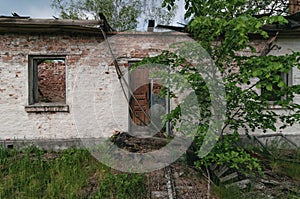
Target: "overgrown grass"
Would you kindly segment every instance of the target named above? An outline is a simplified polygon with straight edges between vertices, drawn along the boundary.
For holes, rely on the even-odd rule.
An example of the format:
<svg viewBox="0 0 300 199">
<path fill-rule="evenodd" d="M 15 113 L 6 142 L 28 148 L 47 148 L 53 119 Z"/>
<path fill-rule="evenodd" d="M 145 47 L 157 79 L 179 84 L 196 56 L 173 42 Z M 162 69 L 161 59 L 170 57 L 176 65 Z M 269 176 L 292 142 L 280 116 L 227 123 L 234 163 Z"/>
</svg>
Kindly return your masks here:
<svg viewBox="0 0 300 199">
<path fill-rule="evenodd" d="M 245 190 L 242 190 L 237 187 L 230 187 L 226 188 L 223 186 L 214 186 L 213 189 L 213 195 L 218 198 L 221 199 L 267 199 L 271 198 L 282 199 L 298 199 L 300 195 L 286 191 L 287 192 L 280 191 L 282 192 L 278 192 L 278 190 L 269 190 L 271 189 L 265 190 L 256 190 L 252 187 L 251 186 Z"/>
<path fill-rule="evenodd" d="M 283 175 L 285 175 L 299 181 L 300 179 L 300 149 L 290 149 L 282 144 L 280 148 L 279 147 L 279 142 L 276 140 L 267 146 L 269 153 L 268 160 L 269 164 L 273 171 Z"/>
<path fill-rule="evenodd" d="M 241 190 L 239 187 L 233 186 L 229 186 L 227 189 L 224 185 L 218 186 L 213 186 L 212 190 L 214 195 L 218 198 L 225 199 L 245 199 L 252 198 L 254 199 L 259 198 L 263 199 L 266 198 L 270 198 L 270 195 L 275 198 L 282 199 L 290 198 L 292 199 L 300 197 L 300 188 L 298 188 L 300 184 L 300 150 L 284 149 L 276 147 L 272 147 L 268 146 L 269 154 L 265 154 L 263 162 L 268 168 L 267 170 L 271 169 L 273 171 L 268 171 L 268 175 L 272 176 L 273 175 L 277 181 L 281 183 L 280 185 L 271 183 L 267 189 L 260 190 L 253 187 L 253 184 L 248 185 L 246 189 Z M 285 182 L 290 189 L 284 187 Z M 282 180 L 278 180 L 282 177 Z"/>
<path fill-rule="evenodd" d="M 120 173 L 116 172 L 101 164 L 91 156 L 87 150 L 81 149 L 70 149 L 58 152 L 45 153 L 41 150 L 35 147 L 30 147 L 21 151 L 4 149 L 0 149 L 0 198 L 111 198 L 118 199 L 141 198 L 145 189 L 143 182 L 144 175 Z"/>
<path fill-rule="evenodd" d="M 251 188 L 246 189 L 248 190 L 241 190 L 237 187 L 230 187 L 226 188 L 222 186 L 216 187 L 218 186 L 214 186 L 213 189 L 213 191 L 217 198 L 224 199 L 266 199 L 270 198 L 267 194 L 261 193 L 257 193 Z"/>
<path fill-rule="evenodd" d="M 289 162 L 285 160 L 274 160 L 271 165 L 272 169 L 276 172 L 281 174 L 284 175 L 288 176 L 296 180 L 300 181 L 300 159 L 299 162 L 293 162 L 291 161 Z"/>
</svg>

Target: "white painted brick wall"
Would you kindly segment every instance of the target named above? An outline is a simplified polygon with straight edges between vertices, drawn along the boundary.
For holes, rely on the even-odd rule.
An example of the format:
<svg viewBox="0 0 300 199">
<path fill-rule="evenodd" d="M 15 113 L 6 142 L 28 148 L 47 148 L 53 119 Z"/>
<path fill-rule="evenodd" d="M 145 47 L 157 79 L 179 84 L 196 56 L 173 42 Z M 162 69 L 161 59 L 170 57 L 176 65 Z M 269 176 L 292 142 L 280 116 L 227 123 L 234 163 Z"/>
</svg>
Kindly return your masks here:
<svg viewBox="0 0 300 199">
<path fill-rule="evenodd" d="M 48 139 L 94 137 L 109 136 L 115 131 L 126 131 L 128 127 L 128 107 L 123 94 L 120 88 L 113 64 L 113 60 L 108 50 L 107 45 L 101 38 L 81 36 L 55 35 L 49 35 L 5 34 L 0 36 L 0 140 L 11 139 Z M 28 103 L 28 54 L 67 54 L 67 75 L 66 79 L 67 87 L 67 103 L 70 107 L 70 113 L 56 112 L 58 113 L 26 113 L 25 108 Z M 115 56 L 120 60 L 122 72 L 128 71 L 127 64 L 127 60 L 137 60 L 149 55 L 153 56 L 162 50 L 168 48 L 170 43 L 184 41 L 193 41 L 187 35 L 176 33 L 121 33 L 108 38 Z M 281 50 L 273 50 L 272 54 L 285 54 L 291 52 L 291 50 L 300 51 L 300 39 L 281 39 L 277 41 L 277 45 L 281 46 Z M 300 134 L 300 126 L 296 125 L 285 130 L 284 133 L 295 134 Z M 293 69 L 293 84 L 300 84 L 300 71 L 297 69 Z M 294 99 L 300 102 L 300 97 Z"/>
<path fill-rule="evenodd" d="M 101 38 L 80 36 L 56 35 L 39 35 L 5 34 L 0 36 L 0 122 L 1 126 L 0 131 L 0 140 L 27 139 L 47 139 L 93 137 L 109 136 L 116 130 L 127 130 L 128 126 L 128 107 L 125 99 L 118 82 L 117 76 L 114 70 L 113 61 L 106 44 Z M 67 93 L 66 102 L 70 107 L 70 113 L 59 112 L 53 113 L 26 113 L 25 108 L 28 103 L 28 54 L 39 54 L 43 55 L 56 54 L 66 54 L 67 74 L 66 80 L 67 87 L 66 89 Z M 193 41 L 187 35 L 175 33 L 121 33 L 109 38 L 115 56 L 123 60 L 141 58 L 168 48 L 170 43 L 182 41 Z M 120 69 L 127 71 L 127 67 L 123 65 Z M 105 73 L 109 67 L 109 74 Z"/>
</svg>

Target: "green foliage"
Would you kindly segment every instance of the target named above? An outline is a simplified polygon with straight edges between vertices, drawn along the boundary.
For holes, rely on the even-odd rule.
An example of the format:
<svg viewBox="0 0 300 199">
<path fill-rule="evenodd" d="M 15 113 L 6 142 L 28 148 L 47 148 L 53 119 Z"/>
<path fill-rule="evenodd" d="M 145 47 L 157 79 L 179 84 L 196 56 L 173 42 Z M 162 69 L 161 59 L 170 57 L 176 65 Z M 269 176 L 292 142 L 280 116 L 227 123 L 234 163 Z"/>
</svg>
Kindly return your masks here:
<svg viewBox="0 0 300 199">
<path fill-rule="evenodd" d="M 200 120 L 198 123 L 198 129 L 194 132 L 190 132 L 191 135 L 195 137 L 195 142 L 199 150 L 203 142 L 203 140 L 206 135 L 209 124 L 209 119 L 212 114 L 210 110 L 211 103 L 208 89 L 204 80 L 194 67 L 186 60 L 172 52 L 164 51 L 161 54 L 155 57 L 145 58 L 140 63 L 136 63 L 134 67 L 138 67 L 138 66 L 156 63 L 152 66 L 156 67 L 160 64 L 170 66 L 173 70 L 178 72 L 181 76 L 185 76 L 186 80 L 195 92 L 196 93 L 200 111 Z M 257 159 L 252 157 L 246 152 L 244 148 L 238 145 L 239 135 L 236 130 L 235 133 L 231 135 L 223 135 L 221 139 L 217 143 L 215 147 L 211 152 L 211 153 L 204 157 L 196 164 L 199 168 L 208 164 L 215 162 L 222 165 L 228 165 L 228 167 L 238 169 L 241 171 L 254 173 L 256 171 L 261 172 L 261 168 Z M 172 110 L 170 114 L 166 116 L 165 121 L 169 121 L 173 124 L 180 122 L 181 107 L 179 106 Z M 226 125 L 230 125 L 230 127 L 235 127 L 233 123 L 234 122 L 238 123 L 237 128 L 244 124 L 235 118 L 228 118 L 226 121 Z M 170 82 L 177 83 L 176 75 L 165 74 L 170 78 Z M 181 83 L 180 85 L 174 85 L 181 89 L 184 87 Z M 221 134 L 225 133 L 225 129 L 224 127 Z M 238 88 L 234 83 L 234 88 Z M 169 97 L 173 97 L 172 93 Z M 241 92 L 241 89 L 237 90 Z M 234 97 L 235 101 L 236 97 Z M 262 108 L 261 112 L 263 112 Z"/>
<path fill-rule="evenodd" d="M 284 128 L 288 125 L 292 125 L 298 121 L 299 109 L 298 111 L 299 105 L 292 103 L 295 94 L 299 93 L 299 85 L 287 85 L 282 79 L 280 73 L 287 73 L 292 70 L 293 67 L 299 67 L 298 59 L 299 53 L 294 53 L 290 55 L 280 56 L 268 56 L 234 57 L 234 60 L 239 64 L 239 73 L 229 73 L 224 81 L 226 82 L 228 109 L 228 118 L 226 123 L 228 127 L 236 132 L 242 127 L 246 133 L 260 129 L 265 131 L 269 129 L 275 131 L 275 124 L 278 120 L 284 123 L 280 128 Z M 292 110 L 291 114 L 286 115 L 282 115 L 275 111 L 267 108 L 270 106 L 269 98 L 255 90 L 264 88 L 268 91 L 272 91 L 272 94 L 277 100 L 273 102 L 273 105 L 280 106 L 285 109 Z M 246 88 L 242 88 L 242 85 L 246 85 Z"/>
<path fill-rule="evenodd" d="M 229 187 L 219 186 L 220 187 L 215 186 L 214 185 L 212 190 L 214 194 L 223 199 L 250 199 L 248 198 L 255 199 L 257 198 L 262 199 L 267 199 L 270 197 L 265 194 L 257 193 L 256 192 L 252 187 L 250 187 L 245 190 L 241 190 L 239 187 L 235 186 Z"/>
<path fill-rule="evenodd" d="M 283 142 L 280 137 L 275 137 L 277 138 L 270 139 L 266 141 L 266 146 L 265 150 L 268 152 L 264 156 L 268 159 L 268 163 L 274 172 L 288 176 L 296 180 L 300 181 L 300 166 L 299 168 L 300 160 L 300 150 L 299 148 L 295 149 L 291 149 L 291 147 L 288 142 Z"/>
<path fill-rule="evenodd" d="M 135 174 L 110 174 L 106 176 L 106 178 L 102 181 L 101 181 L 100 185 L 96 194 L 94 198 L 101 198 L 99 199 L 106 198 L 122 199 L 141 198 L 143 195 L 144 191 L 144 187 L 142 186 L 143 182 L 143 178 L 141 175 Z M 108 192 L 109 188 L 110 189 L 114 190 L 114 192 Z"/>
<path fill-rule="evenodd" d="M 138 24 L 140 20 L 144 18 L 144 23 L 148 23 L 147 19 L 155 19 L 159 23 L 163 22 L 167 24 L 171 21 L 174 16 L 176 7 L 175 7 L 169 11 L 161 7 L 161 5 L 157 5 L 157 1 L 151 1 L 151 2 L 136 0 L 52 0 L 52 7 L 59 11 L 61 17 L 65 19 L 85 19 L 91 16 L 95 19 L 99 19 L 99 13 L 103 13 L 107 19 L 110 26 L 119 31 L 123 31 L 136 29 Z"/>
<path fill-rule="evenodd" d="M 217 16 L 226 18 L 231 17 L 240 16 L 238 15 L 248 14 L 253 15 L 258 17 L 275 15 L 284 15 L 288 13 L 289 4 L 289 0 L 228 0 L 224 1 L 218 0 L 219 1 L 209 0 L 185 0 L 186 17 L 194 16 Z M 172 8 L 177 0 L 164 0 L 162 5 L 169 9 L 173 9 Z"/>
<path fill-rule="evenodd" d="M 231 135 L 225 135 L 218 141 L 216 145 L 208 155 L 204 157 L 201 161 L 196 162 L 195 165 L 199 168 L 201 168 L 211 164 L 212 163 L 216 163 L 219 165 L 225 165 L 230 168 L 235 169 L 242 173 L 249 175 L 254 175 L 257 173 L 262 174 L 262 170 L 260 165 L 260 161 L 256 158 L 251 156 L 248 152 L 243 146 L 240 146 L 239 139 L 238 135 L 233 134 Z M 201 146 L 202 142 L 201 137 L 196 137 L 198 138 L 194 141 Z"/>
<path fill-rule="evenodd" d="M 224 0 L 186 0 L 186 17 L 193 17 L 189 24 L 188 29 L 208 53 L 221 73 L 226 90 L 226 101 L 227 107 L 224 127 L 220 131 L 221 137 L 218 141 L 216 146 L 211 153 L 196 163 L 198 167 L 214 163 L 227 165 L 228 167 L 252 173 L 261 171 L 259 161 L 250 155 L 245 147 L 238 145 L 240 133 L 248 135 L 252 131 L 275 131 L 299 122 L 300 114 L 298 104 L 293 103 L 294 96 L 300 93 L 300 87 L 296 85 L 287 85 L 282 78 L 282 74 L 286 74 L 294 68 L 300 68 L 298 51 L 288 55 L 276 56 L 260 56 L 256 54 L 255 46 L 252 46 L 250 35 L 256 34 L 267 40 L 268 34 L 261 28 L 265 25 L 275 23 L 280 24 L 288 22 L 283 16 L 276 16 L 277 12 L 273 12 L 266 15 L 257 15 L 268 12 L 268 5 L 273 5 L 271 1 Z M 196 60 L 185 60 L 176 53 L 164 52 L 157 57 L 145 59 L 142 63 L 153 63 L 171 65 L 179 74 L 184 75 L 193 88 L 198 97 L 199 105 L 201 109 L 201 119 L 196 136 L 196 144 L 200 149 L 208 127 L 207 121 L 212 115 L 209 109 L 210 103 L 210 97 L 202 77 L 190 63 Z M 180 105 L 167 117 L 170 121 L 178 119 L 180 113 Z M 269 105 L 278 106 L 287 110 L 285 114 L 269 109 Z M 175 5 L 175 0 L 165 0 L 163 6 L 170 8 Z M 251 56 L 240 56 L 239 53 L 245 51 L 253 51 Z M 269 103 L 272 97 L 272 104 Z M 280 5 L 276 3 L 275 7 Z"/>
<path fill-rule="evenodd" d="M 0 148 L 0 198 L 89 198 L 93 198 L 102 194 L 109 197 L 99 197 L 102 198 L 110 198 L 109 196 L 115 196 L 119 194 L 125 198 L 133 198 L 132 195 L 137 190 L 136 195 L 141 195 L 143 190 L 143 177 L 140 175 L 134 175 L 130 176 L 126 174 L 122 174 L 116 175 L 112 174 L 110 169 L 100 163 L 90 155 L 89 151 L 82 149 L 69 149 L 57 152 L 45 152 L 33 146 L 20 151 L 18 150 L 11 150 Z M 99 184 L 99 189 L 97 193 L 91 192 L 90 190 L 96 189 Z"/>
<path fill-rule="evenodd" d="M 290 149 L 278 148 L 280 144 L 279 139 L 274 139 L 271 143 L 267 145 L 267 150 L 271 153 L 264 157 L 264 165 L 269 165 L 267 166 L 273 170 L 268 170 L 268 175 L 264 176 L 269 180 L 278 176 L 283 177 L 279 186 L 274 185 L 265 189 L 258 190 L 255 180 L 242 189 L 238 186 L 234 185 L 228 187 L 222 186 L 213 186 L 212 189 L 213 194 L 218 196 L 220 198 L 226 198 L 230 199 L 235 198 L 239 199 L 244 198 L 271 198 L 269 197 L 278 198 L 298 198 L 300 193 L 299 187 L 300 173 L 299 162 L 300 158 L 299 154 L 299 149 L 294 150 Z M 286 186 L 292 186 L 287 189 L 283 188 Z"/>
<path fill-rule="evenodd" d="M 112 0 L 52 0 L 52 7 L 56 9 L 60 12 L 60 17 L 67 19 L 83 19 L 87 18 L 92 15 L 95 19 L 99 19 L 99 13 L 103 13 L 106 17 L 110 25 L 114 28 L 118 30 L 130 30 L 136 28 L 138 22 L 137 19 L 140 14 L 140 8 L 139 10 L 140 5 L 139 1 L 132 1 L 120 0 L 116 1 Z"/>
</svg>

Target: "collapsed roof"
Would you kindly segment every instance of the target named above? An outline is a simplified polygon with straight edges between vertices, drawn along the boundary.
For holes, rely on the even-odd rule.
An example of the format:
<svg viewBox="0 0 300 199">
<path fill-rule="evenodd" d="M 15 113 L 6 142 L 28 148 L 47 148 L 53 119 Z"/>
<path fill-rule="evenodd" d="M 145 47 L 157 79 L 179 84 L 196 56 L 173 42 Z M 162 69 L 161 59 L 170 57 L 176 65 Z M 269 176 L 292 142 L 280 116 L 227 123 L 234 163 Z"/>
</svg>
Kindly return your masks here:
<svg viewBox="0 0 300 199">
<path fill-rule="evenodd" d="M 288 16 L 284 16 L 284 18 L 289 22 L 286 24 L 273 24 L 265 25 L 263 28 L 264 30 L 272 32 L 273 31 L 283 31 L 295 29 L 300 28 L 300 12 L 298 12 L 293 14 L 292 14 Z"/>
<path fill-rule="evenodd" d="M 265 25 L 263 26 L 263 30 L 264 30 L 271 34 L 269 35 L 273 35 L 277 32 L 280 32 L 286 34 L 296 34 L 300 33 L 300 12 L 298 12 L 288 16 L 284 16 L 284 18 L 289 22 L 286 24 L 271 24 Z M 159 25 L 158 26 L 157 24 L 157 28 L 169 29 L 170 30 L 182 32 L 186 32 L 187 30 L 187 26 L 185 25 L 184 27 L 180 26 Z"/>
<path fill-rule="evenodd" d="M 0 16 L 0 33 L 6 33 L 10 32 L 21 33 L 44 33 L 67 32 L 72 33 L 91 34 L 95 34 L 99 33 L 99 27 L 103 28 L 105 24 L 103 20 L 82 20 L 60 19 L 40 19 L 27 17 L 13 16 L 14 17 L 8 16 Z"/>
</svg>

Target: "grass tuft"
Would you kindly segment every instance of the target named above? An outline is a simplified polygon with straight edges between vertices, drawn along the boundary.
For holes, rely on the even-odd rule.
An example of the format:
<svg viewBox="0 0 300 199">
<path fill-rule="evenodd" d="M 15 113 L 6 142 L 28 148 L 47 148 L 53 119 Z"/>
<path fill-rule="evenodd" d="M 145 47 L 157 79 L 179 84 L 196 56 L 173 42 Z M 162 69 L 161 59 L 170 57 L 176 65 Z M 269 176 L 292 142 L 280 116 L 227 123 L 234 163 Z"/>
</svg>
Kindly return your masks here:
<svg viewBox="0 0 300 199">
<path fill-rule="evenodd" d="M 144 192 L 143 179 L 143 175 L 139 174 L 124 174 L 126 173 L 115 174 L 116 172 L 98 162 L 94 157 L 90 155 L 89 151 L 84 149 L 69 149 L 58 152 L 45 152 L 33 146 L 22 150 L 12 150 L 0 148 L 0 198 L 117 198 L 140 198 Z"/>
</svg>

